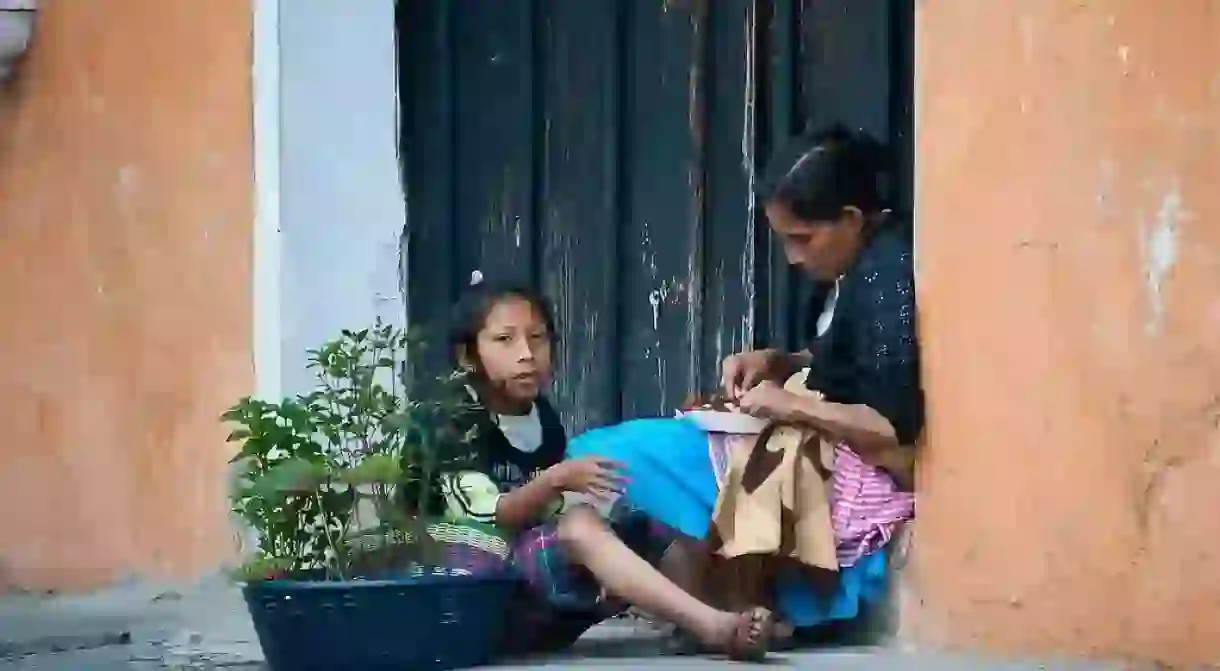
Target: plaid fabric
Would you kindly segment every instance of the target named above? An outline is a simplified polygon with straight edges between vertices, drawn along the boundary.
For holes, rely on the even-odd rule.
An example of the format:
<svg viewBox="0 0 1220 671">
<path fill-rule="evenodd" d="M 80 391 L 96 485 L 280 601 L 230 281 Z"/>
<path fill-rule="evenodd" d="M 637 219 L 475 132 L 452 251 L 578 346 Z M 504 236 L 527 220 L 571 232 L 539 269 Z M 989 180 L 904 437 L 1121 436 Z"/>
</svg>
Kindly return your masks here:
<svg viewBox="0 0 1220 671">
<path fill-rule="evenodd" d="M 562 611 L 590 612 L 599 610 L 602 600 L 601 587 L 587 570 L 575 564 L 559 542 L 557 524 L 552 522 L 526 530 L 515 539 L 511 556 L 513 570 L 528 583 L 532 591 L 553 607 Z M 621 498 L 611 508 L 606 516 L 608 526 L 630 549 L 653 565 L 657 565 L 676 537 L 676 532 L 629 505 Z"/>
<path fill-rule="evenodd" d="M 510 605 L 504 642 L 507 654 L 527 654 L 558 651 L 571 645 L 588 629 L 616 613 L 602 598 L 600 586 L 588 571 L 573 563 L 559 542 L 557 522 L 548 522 L 524 531 L 511 541 L 508 553 L 500 552 L 499 544 L 492 542 L 457 542 L 447 537 L 443 566 L 460 573 L 483 576 L 509 574 L 522 578 L 524 583 Z M 628 547 L 656 566 L 676 538 L 676 532 L 620 500 L 611 507 L 605 517 L 610 528 Z"/>
<path fill-rule="evenodd" d="M 479 546 L 463 543 L 450 542 L 443 545 L 443 556 L 439 563 L 444 567 L 459 575 L 482 576 L 480 577 L 507 576 L 510 572 L 510 565 L 507 559 L 502 555 Z"/>
<path fill-rule="evenodd" d="M 830 497 L 832 521 L 835 531 L 838 559 L 842 567 L 852 566 L 863 557 L 872 553 L 890 542 L 899 524 L 914 517 L 915 509 L 915 494 L 900 491 L 890 477 L 884 472 L 865 463 L 844 443 L 836 447 L 835 463 Z"/>
<path fill-rule="evenodd" d="M 509 544 L 495 527 L 475 522 L 458 523 L 444 522 L 426 524 L 426 532 L 439 548 L 440 556 L 427 558 L 428 563 L 445 570 L 451 575 L 477 575 L 490 576 L 508 573 L 510 548 Z M 378 530 L 365 530 L 354 534 L 346 540 L 350 551 L 358 553 L 375 553 L 387 549 L 411 547 L 416 541 L 411 531 L 399 530 L 388 533 Z M 399 571 L 419 568 L 414 564 L 423 558 L 407 551 L 383 570 Z"/>
</svg>

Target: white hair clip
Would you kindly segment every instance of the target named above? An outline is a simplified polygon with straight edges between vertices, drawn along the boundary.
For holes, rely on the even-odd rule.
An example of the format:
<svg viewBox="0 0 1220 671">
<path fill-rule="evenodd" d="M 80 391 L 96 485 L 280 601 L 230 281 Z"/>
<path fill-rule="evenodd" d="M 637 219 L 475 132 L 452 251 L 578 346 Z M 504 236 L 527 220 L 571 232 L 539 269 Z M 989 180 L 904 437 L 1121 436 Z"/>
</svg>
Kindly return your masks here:
<svg viewBox="0 0 1220 671">
<path fill-rule="evenodd" d="M 472 287 L 477 286 L 483 282 L 484 277 L 481 271 L 476 269 L 471 273 L 470 280 L 470 286 Z"/>
</svg>

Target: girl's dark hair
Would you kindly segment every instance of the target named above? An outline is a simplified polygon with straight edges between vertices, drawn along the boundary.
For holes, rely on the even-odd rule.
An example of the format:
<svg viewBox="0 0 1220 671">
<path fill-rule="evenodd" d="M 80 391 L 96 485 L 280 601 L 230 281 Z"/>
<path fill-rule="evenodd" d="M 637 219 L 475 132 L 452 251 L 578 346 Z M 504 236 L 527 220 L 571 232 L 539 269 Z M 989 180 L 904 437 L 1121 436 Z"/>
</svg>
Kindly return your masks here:
<svg viewBox="0 0 1220 671">
<path fill-rule="evenodd" d="M 778 203 L 787 207 L 797 218 L 808 222 L 838 219 L 845 207 L 853 206 L 868 214 L 890 208 L 890 153 L 888 148 L 863 131 L 853 131 L 840 124 L 827 128 L 805 133 L 793 139 L 774 156 L 768 165 L 757 193 L 759 200 L 765 203 Z"/>
<path fill-rule="evenodd" d="M 451 350 L 455 357 L 464 353 L 477 363 L 476 346 L 478 335 L 483 328 L 490 312 L 500 302 L 511 299 L 523 300 L 528 303 L 539 313 L 551 337 L 555 336 L 555 323 L 552 309 L 549 302 L 540 293 L 522 286 L 488 284 L 484 282 L 465 289 L 462 295 L 454 307 L 451 322 L 449 342 Z"/>
</svg>

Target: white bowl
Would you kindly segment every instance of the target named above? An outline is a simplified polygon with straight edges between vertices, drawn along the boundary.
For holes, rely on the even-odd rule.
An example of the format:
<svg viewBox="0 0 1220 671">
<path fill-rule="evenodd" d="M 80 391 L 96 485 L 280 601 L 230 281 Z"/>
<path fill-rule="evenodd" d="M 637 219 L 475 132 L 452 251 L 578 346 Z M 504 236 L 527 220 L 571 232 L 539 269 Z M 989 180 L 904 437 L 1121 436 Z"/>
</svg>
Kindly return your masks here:
<svg viewBox="0 0 1220 671">
<path fill-rule="evenodd" d="M 767 427 L 768 421 L 747 414 L 734 412 L 705 410 L 694 410 L 679 414 L 680 416 L 691 421 L 705 431 L 723 433 L 748 434 L 759 434 Z"/>
</svg>

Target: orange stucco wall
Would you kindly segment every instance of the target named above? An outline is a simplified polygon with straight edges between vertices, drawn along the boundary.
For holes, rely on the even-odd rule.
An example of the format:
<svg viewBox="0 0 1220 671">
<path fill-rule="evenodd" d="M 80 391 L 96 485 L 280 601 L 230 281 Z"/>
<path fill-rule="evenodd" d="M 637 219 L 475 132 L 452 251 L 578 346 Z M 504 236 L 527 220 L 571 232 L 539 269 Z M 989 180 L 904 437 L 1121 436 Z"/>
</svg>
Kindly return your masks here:
<svg viewBox="0 0 1220 671">
<path fill-rule="evenodd" d="M 251 335 L 252 185 L 250 107 L 251 12 L 248 0 L 55 0 L 44 2 L 32 52 L 18 76 L 0 92 L 0 427 L 0 588 L 79 588 L 131 577 L 186 577 L 218 564 L 233 547 L 224 494 L 227 453 L 217 416 L 228 403 L 252 388 Z"/>
<path fill-rule="evenodd" d="M 1152 658 L 1182 663 L 1220 662 L 1220 43 L 1220 6 L 1210 0 L 1139 1 L 1008 0 L 944 2 L 917 3 L 918 266 L 930 416 L 912 580 L 919 598 L 902 624 L 926 641 L 1025 653 L 1062 651 Z"/>
</svg>

